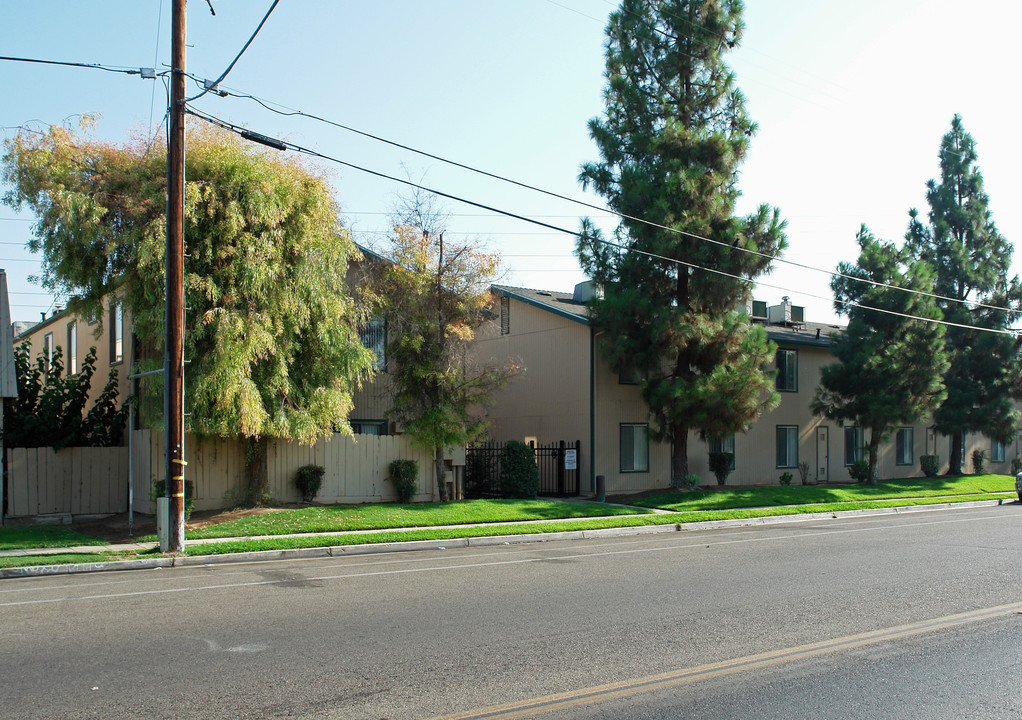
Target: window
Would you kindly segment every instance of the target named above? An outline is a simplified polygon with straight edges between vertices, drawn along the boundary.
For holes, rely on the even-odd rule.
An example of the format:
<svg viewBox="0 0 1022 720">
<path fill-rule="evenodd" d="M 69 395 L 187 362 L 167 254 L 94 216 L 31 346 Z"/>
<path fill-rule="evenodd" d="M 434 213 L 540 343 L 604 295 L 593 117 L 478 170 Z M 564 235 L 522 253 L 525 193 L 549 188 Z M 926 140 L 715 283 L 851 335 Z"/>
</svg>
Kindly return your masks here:
<svg viewBox="0 0 1022 720">
<path fill-rule="evenodd" d="M 735 435 L 732 433 L 723 438 L 715 438 L 710 441 L 709 451 L 712 453 L 722 452 L 731 454 L 731 461 L 730 468 L 733 472 L 736 468 L 735 451 Z"/>
<path fill-rule="evenodd" d="M 910 427 L 905 427 L 897 429 L 896 440 L 896 464 L 903 466 L 910 466 L 914 465 L 914 429 Z"/>
<path fill-rule="evenodd" d="M 67 326 L 67 347 L 66 370 L 68 376 L 74 375 L 78 372 L 77 357 L 77 325 L 76 321 L 71 321 Z"/>
<path fill-rule="evenodd" d="M 776 390 L 784 392 L 798 392 L 797 374 L 798 358 L 797 351 L 793 350 L 779 349 L 776 354 L 776 364 L 777 368 L 776 385 Z"/>
<path fill-rule="evenodd" d="M 1003 463 L 1005 460 L 1005 448 L 1004 443 L 998 440 L 991 440 L 990 460 L 994 463 Z"/>
<path fill-rule="evenodd" d="M 46 374 L 50 372 L 52 365 L 54 353 L 54 347 L 53 332 L 45 334 L 43 346 L 45 362 L 45 368 Z"/>
<path fill-rule="evenodd" d="M 779 425 L 776 429 L 776 468 L 794 468 L 798 466 L 798 426 L 787 426 Z"/>
<path fill-rule="evenodd" d="M 618 380 L 619 384 L 632 385 L 638 385 L 642 383 L 643 375 L 639 370 L 632 362 L 626 362 L 619 371 L 618 376 Z"/>
<path fill-rule="evenodd" d="M 847 426 L 844 428 L 845 450 L 845 467 L 850 466 L 856 462 L 864 459 L 865 441 L 863 428 L 856 426 Z"/>
<path fill-rule="evenodd" d="M 642 472 L 649 472 L 648 423 L 622 423 L 620 427 L 620 469 L 621 473 Z"/>
<path fill-rule="evenodd" d="M 510 334 L 510 297 L 502 294 L 500 304 L 500 332 L 501 336 Z"/>
<path fill-rule="evenodd" d="M 121 302 L 112 302 L 110 308 L 110 361 L 112 365 L 123 361 L 124 338 L 123 331 L 123 310 Z"/>
<path fill-rule="evenodd" d="M 386 420 L 352 420 L 350 423 L 353 434 L 374 435 L 381 436 L 387 434 L 387 429 L 388 425 Z"/>
<path fill-rule="evenodd" d="M 386 344 L 387 338 L 385 317 L 375 317 L 359 330 L 360 341 L 363 346 L 373 351 L 375 355 L 375 369 L 382 372 L 386 372 Z"/>
</svg>

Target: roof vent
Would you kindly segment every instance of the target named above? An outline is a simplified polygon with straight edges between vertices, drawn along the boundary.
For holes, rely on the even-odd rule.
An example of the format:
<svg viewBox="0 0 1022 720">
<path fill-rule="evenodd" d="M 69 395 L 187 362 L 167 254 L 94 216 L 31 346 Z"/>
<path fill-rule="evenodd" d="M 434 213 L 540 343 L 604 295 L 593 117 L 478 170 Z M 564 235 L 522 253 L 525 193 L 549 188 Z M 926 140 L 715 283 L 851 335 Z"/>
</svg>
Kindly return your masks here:
<svg viewBox="0 0 1022 720">
<path fill-rule="evenodd" d="M 587 302 L 595 298 L 602 298 L 603 294 L 602 290 L 596 282 L 590 280 L 575 285 L 573 295 L 574 302 Z"/>
</svg>

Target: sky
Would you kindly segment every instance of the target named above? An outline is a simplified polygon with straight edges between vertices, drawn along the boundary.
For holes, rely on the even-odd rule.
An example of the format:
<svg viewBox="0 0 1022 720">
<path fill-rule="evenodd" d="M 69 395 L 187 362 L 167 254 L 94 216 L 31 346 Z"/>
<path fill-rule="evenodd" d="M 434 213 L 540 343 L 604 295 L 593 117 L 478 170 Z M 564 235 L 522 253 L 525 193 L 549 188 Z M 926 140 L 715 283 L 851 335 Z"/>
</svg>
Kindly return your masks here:
<svg viewBox="0 0 1022 720">
<path fill-rule="evenodd" d="M 747 0 L 743 45 L 726 57 L 758 128 L 742 171 L 740 213 L 764 203 L 778 208 L 788 224 L 786 260 L 759 281 L 754 297 L 773 305 L 787 295 L 814 322 L 840 322 L 833 310 L 828 271 L 857 257 L 856 231 L 863 222 L 880 238 L 901 242 L 911 207 L 926 213 L 925 182 L 939 175 L 937 152 L 956 112 L 974 138 L 995 224 L 1010 242 L 1022 236 L 1022 153 L 1016 128 L 1022 47 L 993 31 L 1021 25 L 1022 3 L 1005 0 L 893 0 Z M 581 163 L 600 159 L 586 123 L 603 111 L 604 29 L 612 0 L 375 0 L 281 0 L 254 41 L 222 84 L 233 92 L 255 96 L 284 112 L 297 110 L 592 205 L 603 201 L 576 183 Z M 586 214 L 608 229 L 615 225 L 610 215 L 485 177 L 314 120 L 271 112 L 252 100 L 208 94 L 192 105 L 197 110 L 362 167 L 572 231 Z M 0 55 L 165 70 L 170 64 L 170 0 L 35 0 L 30 3 L 0 0 Z M 82 112 L 101 115 L 93 134 L 116 143 L 150 137 L 165 115 L 166 97 L 163 82 L 117 73 L 0 60 L 0 140 L 26 125 L 74 124 Z M 447 200 L 449 236 L 476 238 L 504 258 L 503 284 L 565 292 L 584 279 L 573 256 L 574 237 Z M 230 64 L 272 4 L 270 0 L 211 0 L 188 1 L 187 71 L 213 80 Z M 384 248 L 391 215 L 408 187 L 323 160 L 319 165 L 330 174 L 344 222 L 360 243 Z M 7 271 L 13 320 L 36 320 L 62 303 L 29 278 L 40 271 L 40 259 L 23 247 L 33 231 L 32 214 L 0 204 L 0 266 Z"/>
</svg>

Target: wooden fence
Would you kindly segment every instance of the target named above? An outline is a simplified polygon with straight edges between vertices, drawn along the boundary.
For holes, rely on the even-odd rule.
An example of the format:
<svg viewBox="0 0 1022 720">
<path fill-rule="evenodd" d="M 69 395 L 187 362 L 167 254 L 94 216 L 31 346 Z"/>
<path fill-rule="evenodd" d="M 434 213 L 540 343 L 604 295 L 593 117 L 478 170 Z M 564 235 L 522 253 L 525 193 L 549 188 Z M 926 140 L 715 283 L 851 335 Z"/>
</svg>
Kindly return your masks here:
<svg viewBox="0 0 1022 720">
<path fill-rule="evenodd" d="M 31 517 L 59 514 L 86 515 L 124 512 L 127 508 L 128 466 L 128 448 L 69 448 L 59 451 L 45 447 L 41 448 L 14 448 L 7 451 L 7 469 L 8 517 Z"/>
<path fill-rule="evenodd" d="M 69 448 L 56 452 L 49 448 L 15 449 L 7 450 L 7 517 L 30 517 L 53 514 L 108 514 L 128 511 L 129 465 L 134 511 L 150 514 L 156 511 L 151 496 L 154 485 L 165 478 L 163 434 L 142 429 L 132 432 L 129 463 L 129 448 Z M 439 498 L 431 452 L 412 446 L 406 436 L 331 435 L 309 445 L 271 440 L 267 449 L 268 492 L 275 502 L 298 502 L 302 498 L 292 482 L 297 468 L 313 462 L 326 469 L 317 503 L 357 503 L 395 501 L 398 497 L 386 477 L 391 460 L 410 459 L 419 462 L 418 491 L 413 500 L 427 501 Z M 205 438 L 200 440 L 188 435 L 185 442 L 186 478 L 195 484 L 195 510 L 210 510 L 233 506 L 245 495 L 245 449 L 241 440 Z M 453 482 L 464 464 L 463 450 L 448 460 L 448 480 Z"/>
</svg>

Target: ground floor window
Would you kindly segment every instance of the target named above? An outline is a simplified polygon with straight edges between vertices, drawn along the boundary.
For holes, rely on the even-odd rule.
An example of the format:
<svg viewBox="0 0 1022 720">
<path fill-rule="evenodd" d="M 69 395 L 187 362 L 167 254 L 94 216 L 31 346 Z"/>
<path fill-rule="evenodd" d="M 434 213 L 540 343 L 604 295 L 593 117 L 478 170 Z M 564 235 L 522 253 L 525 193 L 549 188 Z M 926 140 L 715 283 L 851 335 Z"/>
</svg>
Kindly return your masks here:
<svg viewBox="0 0 1022 720">
<path fill-rule="evenodd" d="M 634 472 L 649 472 L 649 457 L 648 424 L 644 423 L 621 423 L 620 428 L 620 469 L 621 473 Z"/>
<path fill-rule="evenodd" d="M 387 435 L 387 420 L 352 420 L 350 423 L 353 434 L 374 435 Z"/>
<path fill-rule="evenodd" d="M 845 451 L 845 466 L 850 466 L 859 461 L 864 460 L 865 452 L 865 445 L 864 428 L 856 426 L 846 426 L 844 429 Z"/>
<path fill-rule="evenodd" d="M 709 451 L 712 453 L 719 453 L 717 452 L 729 453 L 731 457 L 730 468 L 733 472 L 736 468 L 735 443 L 735 435 L 732 433 L 722 438 L 715 438 L 710 441 Z"/>
<path fill-rule="evenodd" d="M 906 466 L 914 465 L 914 429 L 910 427 L 898 429 L 896 437 L 896 464 Z"/>
<path fill-rule="evenodd" d="M 998 463 L 1003 463 L 1005 460 L 1005 448 L 1004 443 L 998 440 L 991 440 L 991 447 L 990 456 L 991 462 Z"/>
<path fill-rule="evenodd" d="M 776 468 L 794 468 L 798 466 L 798 426 L 791 426 L 779 425 L 776 429 Z"/>
</svg>

